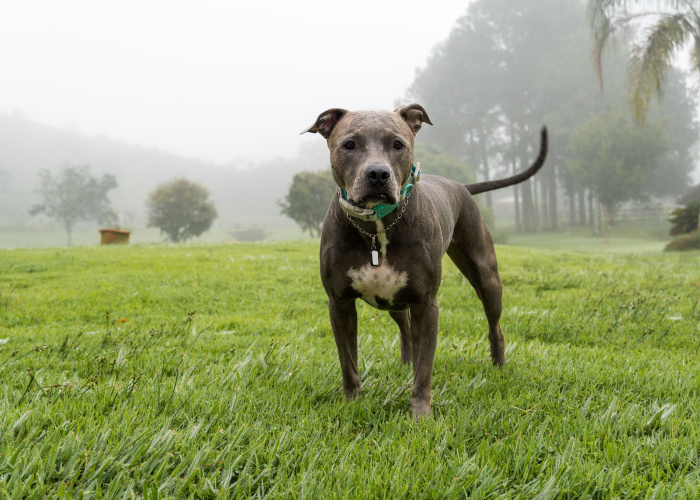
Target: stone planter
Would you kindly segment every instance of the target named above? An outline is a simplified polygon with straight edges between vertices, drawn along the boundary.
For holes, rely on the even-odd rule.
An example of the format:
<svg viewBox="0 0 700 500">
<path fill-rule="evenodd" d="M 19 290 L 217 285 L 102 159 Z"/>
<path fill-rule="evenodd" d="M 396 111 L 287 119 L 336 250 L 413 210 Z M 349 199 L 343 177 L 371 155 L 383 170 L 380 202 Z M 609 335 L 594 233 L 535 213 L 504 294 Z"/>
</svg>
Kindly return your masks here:
<svg viewBox="0 0 700 500">
<path fill-rule="evenodd" d="M 100 229 L 99 231 L 101 235 L 101 244 L 129 244 L 130 231 L 119 230 L 115 229 Z"/>
</svg>

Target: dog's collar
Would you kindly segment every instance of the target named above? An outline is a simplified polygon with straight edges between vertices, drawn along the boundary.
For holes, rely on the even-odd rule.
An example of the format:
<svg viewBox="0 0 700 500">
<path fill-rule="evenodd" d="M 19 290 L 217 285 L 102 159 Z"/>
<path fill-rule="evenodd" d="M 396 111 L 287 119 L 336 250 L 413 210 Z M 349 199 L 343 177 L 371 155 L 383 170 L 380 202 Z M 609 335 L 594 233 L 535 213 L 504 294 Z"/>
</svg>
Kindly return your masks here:
<svg viewBox="0 0 700 500">
<path fill-rule="evenodd" d="M 412 166 L 412 171 L 408 183 L 401 189 L 400 198 L 396 204 L 390 205 L 379 204 L 370 209 L 354 205 L 349 200 L 346 191 L 339 187 L 339 202 L 340 206 L 347 214 L 365 221 L 375 221 L 381 219 L 394 211 L 404 199 L 408 197 L 414 186 L 420 179 L 421 174 L 420 163 Z"/>
</svg>

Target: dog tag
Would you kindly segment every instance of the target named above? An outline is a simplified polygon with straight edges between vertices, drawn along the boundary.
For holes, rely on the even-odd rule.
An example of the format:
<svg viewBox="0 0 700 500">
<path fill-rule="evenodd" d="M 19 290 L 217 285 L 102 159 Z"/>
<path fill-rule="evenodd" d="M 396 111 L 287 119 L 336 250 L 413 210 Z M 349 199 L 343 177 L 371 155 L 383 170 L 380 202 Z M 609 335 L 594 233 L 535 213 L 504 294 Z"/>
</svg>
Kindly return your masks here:
<svg viewBox="0 0 700 500">
<path fill-rule="evenodd" d="M 377 266 L 379 265 L 378 256 L 378 251 L 374 250 L 371 250 L 371 265 L 376 267 Z"/>
</svg>

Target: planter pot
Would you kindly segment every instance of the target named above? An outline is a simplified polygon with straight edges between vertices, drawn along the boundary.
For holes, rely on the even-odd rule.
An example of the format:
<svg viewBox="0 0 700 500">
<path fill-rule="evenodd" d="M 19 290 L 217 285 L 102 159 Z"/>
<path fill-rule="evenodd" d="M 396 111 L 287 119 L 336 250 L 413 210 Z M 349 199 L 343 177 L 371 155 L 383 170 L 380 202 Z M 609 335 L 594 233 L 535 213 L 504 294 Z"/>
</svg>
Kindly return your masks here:
<svg viewBox="0 0 700 500">
<path fill-rule="evenodd" d="M 130 236 L 130 231 L 119 230 L 115 229 L 100 229 L 99 231 L 101 235 L 101 244 L 128 244 Z"/>
</svg>

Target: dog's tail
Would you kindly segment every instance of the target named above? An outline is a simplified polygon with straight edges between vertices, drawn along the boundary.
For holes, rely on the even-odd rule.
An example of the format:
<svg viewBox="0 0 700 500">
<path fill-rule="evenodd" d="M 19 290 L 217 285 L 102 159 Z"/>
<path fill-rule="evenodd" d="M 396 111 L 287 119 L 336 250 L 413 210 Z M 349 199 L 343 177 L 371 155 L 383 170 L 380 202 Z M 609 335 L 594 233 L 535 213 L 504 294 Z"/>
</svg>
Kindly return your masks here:
<svg viewBox="0 0 700 500">
<path fill-rule="evenodd" d="M 548 144 L 548 137 L 546 127 L 542 127 L 541 132 L 541 137 L 540 150 L 537 158 L 533 164 L 526 170 L 511 177 L 503 179 L 483 182 L 466 185 L 466 187 L 472 195 L 478 194 L 484 192 L 499 189 L 523 182 L 538 172 L 543 165 L 547 154 Z"/>
</svg>

